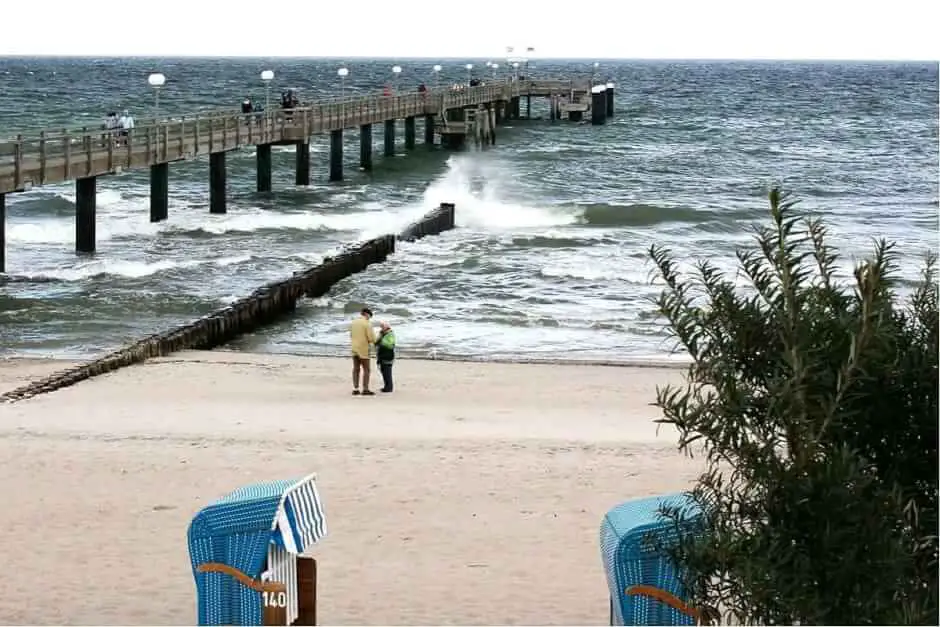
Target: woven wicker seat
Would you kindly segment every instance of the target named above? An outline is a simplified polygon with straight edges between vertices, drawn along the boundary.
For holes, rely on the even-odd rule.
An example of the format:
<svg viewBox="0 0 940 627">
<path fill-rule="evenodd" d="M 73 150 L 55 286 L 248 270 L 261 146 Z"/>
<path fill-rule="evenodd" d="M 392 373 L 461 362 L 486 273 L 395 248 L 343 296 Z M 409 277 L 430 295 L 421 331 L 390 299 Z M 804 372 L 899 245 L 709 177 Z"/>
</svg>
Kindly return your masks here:
<svg viewBox="0 0 940 627">
<path fill-rule="evenodd" d="M 602 558 L 610 593 L 610 625 L 693 625 L 698 617 L 698 611 L 687 606 L 681 582 L 669 557 L 649 542 L 650 535 L 658 539 L 662 547 L 676 540 L 676 522 L 661 516 L 661 508 L 665 505 L 681 508 L 686 519 L 691 522 L 698 516 L 699 510 L 689 496 L 684 493 L 631 500 L 616 506 L 606 514 L 600 529 L 600 543 Z"/>
<path fill-rule="evenodd" d="M 239 488 L 200 511 L 191 522 L 188 533 L 189 552 L 198 595 L 198 625 L 316 625 L 316 561 L 303 555 L 326 534 L 326 522 L 313 474 L 298 480 L 271 481 Z"/>
</svg>

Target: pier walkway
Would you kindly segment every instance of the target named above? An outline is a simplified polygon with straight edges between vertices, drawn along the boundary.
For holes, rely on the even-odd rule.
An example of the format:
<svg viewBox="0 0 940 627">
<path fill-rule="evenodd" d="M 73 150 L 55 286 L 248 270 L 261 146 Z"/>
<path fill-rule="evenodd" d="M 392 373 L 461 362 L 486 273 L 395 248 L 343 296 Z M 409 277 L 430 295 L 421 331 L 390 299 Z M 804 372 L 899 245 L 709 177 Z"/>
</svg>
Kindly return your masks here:
<svg viewBox="0 0 940 627">
<path fill-rule="evenodd" d="M 96 177 L 136 169 L 151 168 L 151 222 L 168 219 L 168 163 L 209 155 L 209 212 L 226 213 L 226 152 L 252 146 L 257 150 L 257 188 L 259 192 L 271 191 L 271 145 L 296 145 L 296 185 L 310 185 L 310 137 L 330 133 L 330 181 L 343 179 L 343 130 L 358 127 L 361 139 L 360 168 L 372 169 L 372 124 L 384 123 L 384 154 L 394 156 L 396 121 L 403 118 L 406 150 L 415 148 L 416 117 L 423 118 L 425 143 L 433 145 L 437 134 L 445 147 L 460 147 L 468 137 L 480 144 L 495 143 L 496 126 L 504 119 L 520 119 L 520 100 L 525 98 L 528 111 L 532 96 L 550 98 L 552 119 L 560 118 L 564 103 L 588 103 L 594 95 L 587 81 L 551 80 L 492 81 L 479 86 L 449 86 L 420 92 L 335 99 L 306 103 L 291 109 L 280 108 L 247 114 L 229 110 L 157 120 L 142 120 L 124 135 L 102 129 L 49 130 L 0 142 L 0 272 L 4 271 L 6 195 L 40 186 L 74 180 L 76 185 L 76 251 L 86 253 L 95 251 Z M 613 113 L 613 85 L 607 85 L 604 113 L 591 119 L 596 124 Z M 580 114 L 568 113 L 571 120 L 580 120 Z"/>
</svg>

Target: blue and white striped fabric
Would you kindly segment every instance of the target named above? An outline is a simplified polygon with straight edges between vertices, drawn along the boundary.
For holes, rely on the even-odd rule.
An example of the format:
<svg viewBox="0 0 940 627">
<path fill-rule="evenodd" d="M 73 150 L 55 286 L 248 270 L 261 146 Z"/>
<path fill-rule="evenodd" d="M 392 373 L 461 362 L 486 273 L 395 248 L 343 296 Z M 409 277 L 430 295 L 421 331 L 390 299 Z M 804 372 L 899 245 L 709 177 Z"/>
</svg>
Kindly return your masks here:
<svg viewBox="0 0 940 627">
<path fill-rule="evenodd" d="M 327 531 L 325 517 L 313 475 L 298 482 L 285 491 L 273 525 L 273 541 L 292 554 L 300 554 L 324 537 Z"/>
<path fill-rule="evenodd" d="M 221 573 L 201 573 L 196 570 L 203 563 L 214 562 L 229 565 L 258 580 L 267 566 L 270 545 L 279 544 L 292 554 L 307 550 L 326 534 L 326 521 L 315 484 L 316 474 L 301 479 L 264 482 L 239 488 L 203 509 L 192 519 L 188 532 L 189 552 L 198 595 L 198 625 L 261 625 L 263 613 L 262 594 L 244 586 L 228 575 Z"/>
</svg>

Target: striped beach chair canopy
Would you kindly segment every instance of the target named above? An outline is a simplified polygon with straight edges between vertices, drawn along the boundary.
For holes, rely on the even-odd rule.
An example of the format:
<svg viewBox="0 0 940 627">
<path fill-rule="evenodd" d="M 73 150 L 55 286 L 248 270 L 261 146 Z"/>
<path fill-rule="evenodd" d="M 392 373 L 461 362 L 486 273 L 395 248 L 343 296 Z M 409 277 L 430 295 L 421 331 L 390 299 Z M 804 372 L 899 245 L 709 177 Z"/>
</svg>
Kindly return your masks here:
<svg viewBox="0 0 940 627">
<path fill-rule="evenodd" d="M 262 618 L 262 594 L 231 573 L 205 569 L 223 565 L 256 582 L 267 578 L 268 557 L 271 552 L 298 555 L 306 552 L 327 534 L 326 520 L 315 481 L 316 475 L 312 474 L 300 479 L 263 482 L 239 488 L 201 510 L 192 520 L 188 532 L 189 552 L 199 600 L 199 625 L 260 625 Z"/>
<path fill-rule="evenodd" d="M 610 625 L 693 625 L 695 621 L 686 606 L 683 612 L 685 594 L 679 577 L 670 558 L 648 542 L 651 534 L 666 546 L 677 539 L 676 522 L 661 515 L 663 506 L 679 508 L 683 521 L 691 523 L 700 517 L 700 509 L 688 493 L 679 493 L 638 499 L 625 502 L 611 509 L 605 516 L 600 529 L 600 547 L 610 594 Z M 664 596 L 672 599 L 673 604 L 661 601 Z"/>
</svg>

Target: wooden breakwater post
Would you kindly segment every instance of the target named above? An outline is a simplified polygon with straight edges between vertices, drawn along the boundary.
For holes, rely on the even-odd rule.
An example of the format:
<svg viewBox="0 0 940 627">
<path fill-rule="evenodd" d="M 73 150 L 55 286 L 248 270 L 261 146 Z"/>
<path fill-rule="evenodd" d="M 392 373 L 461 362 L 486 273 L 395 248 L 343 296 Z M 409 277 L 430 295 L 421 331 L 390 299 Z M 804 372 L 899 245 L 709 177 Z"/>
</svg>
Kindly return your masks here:
<svg viewBox="0 0 940 627">
<path fill-rule="evenodd" d="M 455 205 L 444 203 L 399 233 L 381 236 L 347 247 L 334 256 L 325 258 L 318 266 L 293 274 L 290 278 L 265 284 L 247 296 L 196 320 L 157 334 L 151 335 L 87 363 L 63 370 L 0 395 L 0 401 L 13 402 L 60 389 L 117 369 L 182 350 L 206 350 L 218 347 L 243 334 L 251 332 L 295 309 L 297 300 L 304 296 L 312 298 L 324 295 L 339 281 L 364 270 L 370 265 L 383 262 L 394 252 L 396 240 L 412 241 L 454 228 Z"/>
</svg>

